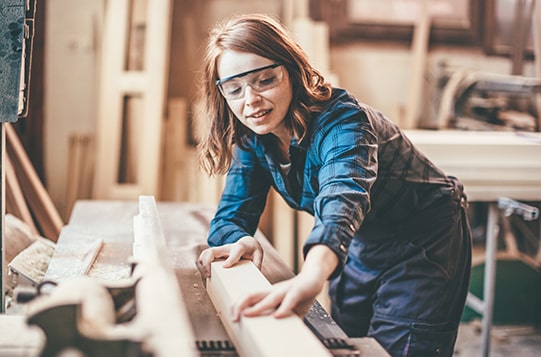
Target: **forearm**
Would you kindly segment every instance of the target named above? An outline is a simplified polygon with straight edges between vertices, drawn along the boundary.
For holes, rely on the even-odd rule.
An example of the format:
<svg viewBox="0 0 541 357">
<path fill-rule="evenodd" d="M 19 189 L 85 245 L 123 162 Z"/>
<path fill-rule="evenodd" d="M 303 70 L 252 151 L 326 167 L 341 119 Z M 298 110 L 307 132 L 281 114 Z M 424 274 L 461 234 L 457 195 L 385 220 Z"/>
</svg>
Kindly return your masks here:
<svg viewBox="0 0 541 357">
<path fill-rule="evenodd" d="M 328 247 L 322 244 L 318 244 L 311 247 L 306 256 L 305 261 L 301 270 L 301 274 L 315 279 L 319 280 L 322 287 L 325 282 L 335 270 L 339 262 L 337 255 Z"/>
</svg>

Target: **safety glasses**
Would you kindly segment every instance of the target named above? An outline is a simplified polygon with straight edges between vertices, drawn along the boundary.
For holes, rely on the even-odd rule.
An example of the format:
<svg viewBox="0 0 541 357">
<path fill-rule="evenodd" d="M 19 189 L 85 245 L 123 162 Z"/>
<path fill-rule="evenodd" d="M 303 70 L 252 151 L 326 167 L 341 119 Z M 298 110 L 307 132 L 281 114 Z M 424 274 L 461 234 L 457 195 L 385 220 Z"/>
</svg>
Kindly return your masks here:
<svg viewBox="0 0 541 357">
<path fill-rule="evenodd" d="M 284 74 L 282 64 L 277 63 L 244 72 L 216 81 L 216 84 L 224 97 L 228 100 L 234 100 L 242 98 L 245 96 L 246 87 L 249 86 L 256 92 L 261 93 L 277 86 L 281 83 Z"/>
</svg>

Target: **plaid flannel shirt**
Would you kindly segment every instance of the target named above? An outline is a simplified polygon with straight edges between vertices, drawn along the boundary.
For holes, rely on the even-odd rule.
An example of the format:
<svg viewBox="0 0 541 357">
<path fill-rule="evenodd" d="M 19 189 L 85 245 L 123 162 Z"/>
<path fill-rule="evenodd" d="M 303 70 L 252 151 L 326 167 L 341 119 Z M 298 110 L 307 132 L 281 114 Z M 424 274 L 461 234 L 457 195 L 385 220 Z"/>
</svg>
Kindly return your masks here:
<svg viewBox="0 0 541 357">
<path fill-rule="evenodd" d="M 411 221 L 417 212 L 426 208 L 440 197 L 453 195 L 456 186 L 453 182 L 454 178 L 448 177 L 415 148 L 401 130 L 381 113 L 358 101 L 344 90 L 335 88 L 331 98 L 322 111 L 312 115 L 311 124 L 306 140 L 301 143 L 292 138 L 290 149 L 291 169 L 289 174 L 283 173 L 272 149 L 274 140 L 272 134 L 262 136 L 254 135 L 248 139 L 248 150 L 234 149 L 234 158 L 226 179 L 226 183 L 216 214 L 211 223 L 208 241 L 210 246 L 232 243 L 244 236 L 254 234 L 265 205 L 268 192 L 272 186 L 292 208 L 306 211 L 315 217 L 314 227 L 304 242 L 304 255 L 313 244 L 325 244 L 335 252 L 342 263 L 335 273 L 339 272 L 345 261 L 350 243 L 354 239 L 364 239 L 371 242 L 386 241 L 399 238 L 401 226 Z"/>
</svg>

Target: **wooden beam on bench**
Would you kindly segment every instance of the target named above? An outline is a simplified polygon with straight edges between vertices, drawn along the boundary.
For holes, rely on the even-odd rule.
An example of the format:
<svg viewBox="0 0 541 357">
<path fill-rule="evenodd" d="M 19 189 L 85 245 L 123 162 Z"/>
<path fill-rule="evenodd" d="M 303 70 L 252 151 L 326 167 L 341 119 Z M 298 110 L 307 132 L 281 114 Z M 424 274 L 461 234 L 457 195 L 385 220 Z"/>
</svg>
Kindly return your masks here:
<svg viewBox="0 0 541 357">
<path fill-rule="evenodd" d="M 189 316 L 171 263 L 154 196 L 139 196 L 139 214 L 134 217 L 134 257 L 137 263 L 133 275 L 139 280 L 136 286 L 136 308 L 137 314 L 133 321 L 134 329 L 141 331 L 141 336 L 145 336 L 145 345 L 149 347 L 152 355 L 168 357 L 179 356 L 194 357 L 198 356 L 193 331 L 189 320 Z"/>
<path fill-rule="evenodd" d="M 314 357 L 332 355 L 309 329 L 297 315 L 278 319 L 270 315 L 253 317 L 242 317 L 239 322 L 233 323 L 231 317 L 231 307 L 234 301 L 249 291 L 263 289 L 270 286 L 269 282 L 251 261 L 242 261 L 230 268 L 223 268 L 223 261 L 216 261 L 211 264 L 211 277 L 207 281 L 207 290 L 222 321 L 240 356 L 249 356 L 272 357 L 277 356 L 286 357 L 309 356 Z"/>
</svg>

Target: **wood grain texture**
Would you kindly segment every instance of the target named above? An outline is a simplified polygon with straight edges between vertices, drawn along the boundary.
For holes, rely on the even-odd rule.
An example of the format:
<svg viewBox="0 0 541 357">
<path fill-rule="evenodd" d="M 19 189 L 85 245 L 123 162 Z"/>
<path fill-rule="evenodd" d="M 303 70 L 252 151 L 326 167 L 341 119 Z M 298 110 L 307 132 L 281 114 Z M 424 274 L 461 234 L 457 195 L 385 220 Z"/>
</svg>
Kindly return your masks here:
<svg viewBox="0 0 541 357">
<path fill-rule="evenodd" d="M 533 20 L 533 37 L 534 45 L 535 67 L 535 75 L 539 78 L 541 78 L 541 5 L 540 1 L 534 1 Z M 538 124 L 538 131 L 541 131 L 541 93 L 537 95 L 537 102 Z"/>
<path fill-rule="evenodd" d="M 107 1 L 104 24 L 101 62 L 96 147 L 96 173 L 94 183 L 93 197 L 100 199 L 134 199 L 140 194 L 155 195 L 159 194 L 160 156 L 162 145 L 162 132 L 167 81 L 172 0 L 151 0 L 147 1 L 144 37 L 144 50 L 140 59 L 145 67 L 141 70 L 131 70 L 125 68 L 129 36 L 130 1 L 125 0 Z M 138 167 L 132 167 L 134 180 L 127 182 L 119 181 L 119 168 L 126 162 L 121 162 L 121 146 L 123 139 L 136 146 L 130 159 Z M 133 137 L 123 137 L 123 126 L 132 118 L 136 121 L 129 124 L 134 131 Z M 131 98 L 141 106 L 132 117 L 128 118 L 129 103 Z"/>
<path fill-rule="evenodd" d="M 6 144 L 7 152 L 13 165 L 17 179 L 23 190 L 28 205 L 43 236 L 55 242 L 57 241 L 61 229 L 64 224 L 58 211 L 47 191 L 36 172 L 16 132 L 10 124 L 5 124 L 6 132 Z"/>
<path fill-rule="evenodd" d="M 207 289 L 222 321 L 241 356 L 269 356 L 293 357 L 302 356 L 331 356 L 331 354 L 308 328 L 298 316 L 293 316 L 277 319 L 269 315 L 253 317 L 242 317 L 238 323 L 233 323 L 231 319 L 230 308 L 235 300 L 252 290 L 266 289 L 270 284 L 251 261 L 243 261 L 231 268 L 223 268 L 223 261 L 216 261 L 211 264 L 211 277 L 207 283 Z"/>
<path fill-rule="evenodd" d="M 74 266 L 83 259 L 83 247 L 89 246 L 98 238 L 103 239 L 104 244 L 95 262 L 89 272 L 88 276 L 107 282 L 125 283 L 130 281 L 130 257 L 132 253 L 133 231 L 133 217 L 138 214 L 137 203 L 133 201 L 117 201 L 80 200 L 75 205 L 68 224 L 63 228 L 53 257 L 45 278 L 49 280 L 64 281 L 74 270 L 69 268 Z M 167 244 L 167 251 L 181 291 L 183 300 L 187 309 L 194 333 L 198 341 L 224 341 L 230 338 L 221 322 L 204 284 L 195 262 L 202 250 L 208 247 L 206 240 L 209 224 L 215 213 L 215 206 L 183 202 L 157 202 L 160 219 Z M 284 262 L 274 248 L 259 230 L 255 236 L 263 246 L 265 254 L 261 272 L 271 284 L 293 277 L 294 273 Z M 320 337 L 326 339 L 332 338 L 347 339 L 346 335 L 332 319 L 320 309 L 315 309 L 305 316 L 307 325 L 314 327 Z"/>
<path fill-rule="evenodd" d="M 457 130 L 407 130 L 406 134 L 417 147 L 446 174 L 457 177 L 463 183 L 469 201 L 496 201 L 501 197 L 508 197 L 518 200 L 532 201 L 541 199 L 541 133 L 459 131 Z"/>
<path fill-rule="evenodd" d="M 406 115 L 400 126 L 405 129 L 413 129 L 417 128 L 421 112 L 421 104 L 423 92 L 423 86 L 425 79 L 425 75 L 427 59 L 431 22 L 428 6 L 429 0 L 422 0 L 422 13 L 415 25 L 412 43 L 412 62 L 411 85 L 409 93 L 408 105 Z"/>
</svg>

